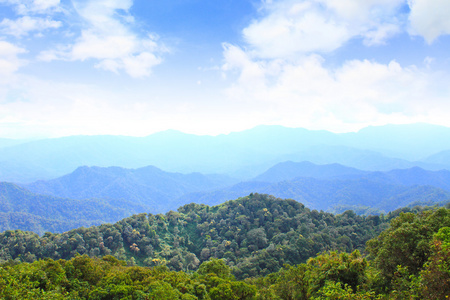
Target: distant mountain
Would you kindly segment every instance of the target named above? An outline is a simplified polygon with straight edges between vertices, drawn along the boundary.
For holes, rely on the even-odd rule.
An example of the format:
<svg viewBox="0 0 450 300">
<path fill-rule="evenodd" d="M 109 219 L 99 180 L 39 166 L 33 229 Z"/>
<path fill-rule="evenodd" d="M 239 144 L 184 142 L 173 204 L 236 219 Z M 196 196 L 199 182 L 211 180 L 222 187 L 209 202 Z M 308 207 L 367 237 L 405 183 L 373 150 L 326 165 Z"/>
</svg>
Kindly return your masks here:
<svg viewBox="0 0 450 300">
<path fill-rule="evenodd" d="M 417 185 L 426 185 L 440 188 L 450 192 L 450 171 L 446 170 L 432 171 L 426 170 L 419 167 L 415 167 L 404 169 L 397 169 L 384 172 L 377 171 L 375 172 L 370 172 L 348 167 L 338 164 L 331 164 L 319 165 L 309 162 L 298 162 L 286 161 L 288 162 L 279 163 L 253 179 L 252 181 L 272 182 L 273 183 L 288 180 L 293 180 L 300 177 L 309 177 L 319 179 L 351 179 L 355 180 L 360 179 L 365 179 L 376 182 L 381 182 L 386 184 L 410 186 Z"/>
<path fill-rule="evenodd" d="M 371 171 L 381 170 L 385 171 L 397 168 L 409 168 L 415 166 L 435 170 L 443 167 L 442 163 L 424 162 L 415 162 L 420 158 L 427 157 L 435 153 L 450 149 L 450 128 L 424 124 L 413 124 L 409 125 L 391 125 L 367 128 L 355 133 L 337 134 L 325 131 L 315 131 L 298 128 L 288 128 L 280 126 L 260 126 L 241 132 L 215 136 L 202 136 L 187 134 L 171 130 L 144 137 L 106 136 L 76 136 L 27 142 L 18 145 L 0 148 L 0 180 L 27 183 L 37 180 L 55 178 L 68 173 L 83 165 L 104 167 L 115 166 L 127 168 L 138 168 L 150 165 L 172 172 L 190 173 L 194 172 L 238 175 L 242 179 L 252 178 L 277 163 L 288 160 L 297 161 L 309 161 L 321 164 L 339 163 L 348 166 Z"/>
<path fill-rule="evenodd" d="M 300 161 L 309 161 L 316 164 L 330 164 L 337 163 L 345 166 L 367 171 L 387 171 L 395 169 L 402 169 L 411 168 L 415 166 L 430 170 L 439 170 L 445 167 L 441 164 L 436 164 L 418 161 L 408 161 L 404 159 L 389 157 L 374 151 L 355 148 L 344 146 L 331 146 L 321 145 L 319 146 L 313 146 L 293 154 L 286 156 L 284 156 L 285 160 Z"/>
<path fill-rule="evenodd" d="M 397 157 L 407 160 L 416 161 L 435 153 L 445 150 L 450 149 L 450 128 L 442 126 L 422 123 L 417 123 L 413 124 L 408 124 L 398 125 L 390 124 L 382 126 L 370 126 L 362 129 L 356 133 L 348 133 L 343 135 L 346 140 L 345 145 L 352 147 L 363 149 L 369 149 L 390 157 Z"/>
<path fill-rule="evenodd" d="M 4 138 L 0 138 L 0 148 L 8 147 L 18 145 L 27 142 L 26 140 L 10 139 Z"/>
<path fill-rule="evenodd" d="M 406 169 L 399 169 L 393 170 L 386 172 L 373 172 L 365 174 L 362 178 L 365 178 L 369 180 L 399 185 L 411 186 L 416 185 L 427 185 L 437 187 L 445 190 L 450 192 L 450 171 L 446 170 L 433 171 L 425 170 L 421 168 L 417 167 Z"/>
<path fill-rule="evenodd" d="M 431 201 L 438 202 L 450 199 L 450 171 L 429 171 L 416 167 L 408 169 L 385 172 L 367 172 L 337 164 L 319 165 L 308 162 L 286 162 L 277 164 L 252 180 L 238 183 L 235 179 L 220 175 L 203 175 L 199 173 L 185 174 L 166 172 L 152 166 L 136 169 L 128 169 L 116 167 L 103 168 L 99 167 L 81 167 L 69 174 L 53 180 L 36 182 L 23 186 L 35 193 L 74 199 L 105 198 L 131 201 L 143 205 L 145 212 L 158 213 L 165 212 L 191 202 L 215 205 L 231 199 L 235 199 L 255 192 L 274 195 L 278 197 L 295 199 L 314 209 L 332 210 L 339 206 L 351 205 L 367 206 L 375 209 L 389 211 L 416 201 Z"/>
<path fill-rule="evenodd" d="M 395 184 L 391 184 L 379 181 L 373 181 L 366 179 L 349 179 L 345 180 L 337 179 L 298 178 L 293 180 L 288 180 L 275 183 L 265 182 L 243 182 L 228 188 L 209 192 L 201 192 L 188 194 L 179 198 L 178 203 L 188 203 L 192 202 L 201 203 L 209 205 L 215 205 L 231 199 L 242 197 L 252 192 L 268 194 L 283 198 L 293 199 L 298 201 L 313 209 L 332 211 L 337 207 L 345 206 L 362 207 L 369 207 L 379 211 L 391 211 L 417 201 L 426 201 L 429 203 L 438 203 L 450 199 L 450 192 L 436 187 L 415 185 L 409 186 Z"/>
<path fill-rule="evenodd" d="M 117 167 L 110 167 L 106 168 L 96 167 L 81 167 L 69 174 L 59 178 L 47 181 L 38 181 L 24 186 L 28 189 L 36 193 L 75 199 L 96 198 L 101 198 L 122 199 L 143 205 L 146 209 L 146 212 L 157 213 L 164 212 L 175 209 L 179 206 L 174 200 L 184 194 L 199 191 L 204 191 L 221 188 L 234 184 L 237 180 L 221 175 L 205 175 L 198 173 L 185 174 L 177 173 L 169 173 L 152 166 L 135 169 L 128 169 Z"/>
<path fill-rule="evenodd" d="M 0 182 L 0 231 L 20 228 L 24 230 L 30 230 L 41 234 L 46 231 L 57 232 L 66 231 L 78 227 L 96 225 L 106 222 L 114 222 L 134 213 L 142 212 L 145 208 L 141 205 L 130 202 L 113 199 L 108 200 L 102 199 L 92 199 L 76 200 L 36 194 L 16 185 L 11 183 Z"/>
<path fill-rule="evenodd" d="M 441 151 L 432 155 L 428 157 L 423 159 L 424 162 L 434 164 L 439 164 L 444 166 L 448 168 L 450 168 L 450 150 L 444 150 L 446 151 Z"/>
<path fill-rule="evenodd" d="M 296 162 L 288 161 L 277 164 L 252 180 L 252 181 L 275 182 L 294 179 L 298 177 L 309 177 L 321 179 L 333 178 L 343 176 L 361 176 L 368 173 L 367 171 L 363 171 L 338 164 L 317 165 L 307 161 L 301 162 Z"/>
</svg>

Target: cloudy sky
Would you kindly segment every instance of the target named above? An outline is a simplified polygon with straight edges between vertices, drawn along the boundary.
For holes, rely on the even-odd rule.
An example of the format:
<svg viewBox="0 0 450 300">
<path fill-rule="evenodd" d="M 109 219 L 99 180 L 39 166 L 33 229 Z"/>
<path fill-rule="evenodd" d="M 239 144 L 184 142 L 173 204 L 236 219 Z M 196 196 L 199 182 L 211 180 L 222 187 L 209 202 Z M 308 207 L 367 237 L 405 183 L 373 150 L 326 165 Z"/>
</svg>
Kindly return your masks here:
<svg viewBox="0 0 450 300">
<path fill-rule="evenodd" d="M 369 125 L 424 122 L 450 126 L 450 0 L 128 0 L 0 0 L 0 137 L 19 138 L 52 137 L 80 134 L 106 134 L 143 136 L 170 128 L 198 134 L 217 134 L 243 130 L 263 123 L 339 132 L 354 131 Z"/>
</svg>

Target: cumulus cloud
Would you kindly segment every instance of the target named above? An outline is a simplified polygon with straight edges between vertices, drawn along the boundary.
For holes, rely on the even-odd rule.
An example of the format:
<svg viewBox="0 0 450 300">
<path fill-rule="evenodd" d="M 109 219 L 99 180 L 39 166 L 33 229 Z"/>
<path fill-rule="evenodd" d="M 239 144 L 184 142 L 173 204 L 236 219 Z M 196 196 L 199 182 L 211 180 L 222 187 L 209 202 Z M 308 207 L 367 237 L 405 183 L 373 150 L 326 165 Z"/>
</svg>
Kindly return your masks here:
<svg viewBox="0 0 450 300">
<path fill-rule="evenodd" d="M 450 2 L 446 0 L 408 0 L 411 11 L 409 17 L 411 28 L 411 33 L 414 34 L 423 36 L 426 41 L 430 44 L 438 37 L 442 35 L 450 34 Z"/>
<path fill-rule="evenodd" d="M 45 51 L 40 54 L 40 59 L 48 61 L 58 59 L 73 61 L 82 61 L 93 59 L 98 61 L 94 66 L 110 71 L 115 72 L 124 71 L 133 77 L 141 77 L 149 75 L 154 66 L 160 64 L 162 60 L 159 54 L 166 51 L 164 47 L 159 45 L 157 36 L 149 34 L 143 37 L 131 30 L 131 25 L 134 19 L 128 13 L 133 1 L 121 1 L 117 0 L 109 1 L 104 0 L 102 1 L 94 1 L 74 2 L 74 6 L 78 14 L 84 22 L 84 27 L 81 32 L 81 34 L 72 45 L 66 46 L 60 46 L 57 50 Z"/>
<path fill-rule="evenodd" d="M 228 73 L 235 73 L 237 80 L 225 91 L 231 100 L 244 102 L 258 110 L 266 111 L 265 120 L 275 123 L 280 122 L 285 125 L 322 129 L 332 128 L 343 131 L 352 130 L 371 124 L 395 123 L 404 120 L 418 120 L 425 115 L 436 112 L 436 107 L 441 107 L 443 112 L 450 109 L 444 100 L 450 93 L 436 88 L 443 80 L 428 70 L 421 70 L 414 66 L 404 67 L 394 60 L 387 64 L 383 64 L 367 60 L 350 60 L 333 69 L 326 68 L 325 61 L 320 55 L 314 54 L 304 56 L 296 60 L 276 60 L 256 59 L 237 46 L 226 45 L 224 49 L 225 64 L 222 69 Z"/>
<path fill-rule="evenodd" d="M 19 58 L 18 55 L 26 52 L 26 50 L 10 43 L 6 41 L 0 41 L 0 79 L 3 81 L 13 74 L 15 72 L 23 65 L 25 64 L 25 61 Z"/>
<path fill-rule="evenodd" d="M 405 0 L 369 0 L 365 1 L 353 0 L 321 0 L 317 1 L 309 0 L 298 1 L 290 0 L 263 2 L 261 10 L 264 16 L 254 21 L 243 31 L 244 38 L 258 56 L 268 58 L 292 56 L 299 54 L 317 52 L 330 52 L 340 47 L 352 38 L 359 37 L 364 39 L 366 45 L 382 44 L 387 39 L 400 31 L 401 21 L 397 16 L 399 7 Z"/>
<path fill-rule="evenodd" d="M 408 13 L 404 8 L 406 0 L 307 0 L 299 1 L 289 0 L 263 1 L 260 17 L 254 20 L 242 31 L 247 45 L 243 46 L 224 44 L 222 71 L 231 84 L 225 91 L 231 102 L 253 108 L 265 122 L 320 129 L 353 130 L 369 125 L 426 120 L 432 114 L 444 124 L 445 115 L 450 109 L 447 99 L 450 95 L 450 88 L 445 88 L 448 74 L 436 74 L 425 64 L 423 69 L 413 66 L 403 66 L 394 60 L 386 64 L 369 60 L 351 59 L 331 68 L 322 54 L 336 50 L 352 39 L 358 39 L 366 46 L 382 45 L 390 38 L 406 29 Z M 438 15 L 434 4 L 441 1 L 435 0 L 429 9 L 436 13 L 429 15 L 424 8 L 418 9 L 429 0 L 412 0 L 410 18 L 414 18 L 416 9 L 441 24 L 430 39 L 445 32 L 444 16 L 450 9 L 447 4 L 441 7 L 442 13 Z"/>
<path fill-rule="evenodd" d="M 26 35 L 30 32 L 37 31 L 39 32 L 51 28 L 55 29 L 62 26 L 62 22 L 52 20 L 47 18 L 47 19 L 36 17 L 24 16 L 16 20 L 4 19 L 0 23 L 0 28 L 2 28 L 2 32 L 5 34 L 13 35 L 18 37 Z"/>
<path fill-rule="evenodd" d="M 25 15 L 39 13 L 49 13 L 53 11 L 57 11 L 61 9 L 59 8 L 60 0 L 0 0 L 0 3 L 5 3 L 13 6 L 18 14 Z"/>
</svg>

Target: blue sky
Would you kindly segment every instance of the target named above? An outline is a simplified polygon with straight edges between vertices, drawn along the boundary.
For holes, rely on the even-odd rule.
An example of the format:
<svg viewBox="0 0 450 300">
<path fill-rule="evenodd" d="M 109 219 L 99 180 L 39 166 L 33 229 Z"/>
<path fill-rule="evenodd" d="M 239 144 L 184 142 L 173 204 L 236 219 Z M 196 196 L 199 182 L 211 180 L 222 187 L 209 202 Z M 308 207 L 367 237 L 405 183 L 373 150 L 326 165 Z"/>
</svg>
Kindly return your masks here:
<svg viewBox="0 0 450 300">
<path fill-rule="evenodd" d="M 274 124 L 340 132 L 355 131 L 368 125 L 399 124 L 423 122 L 450 126 L 450 1 L 444 0 L 187 0 L 156 1 L 151 0 L 0 0 L 0 137 L 19 138 L 54 137 L 81 134 L 106 134 L 143 136 L 170 128 L 197 134 L 217 134 L 243 130 L 262 124 Z"/>
</svg>

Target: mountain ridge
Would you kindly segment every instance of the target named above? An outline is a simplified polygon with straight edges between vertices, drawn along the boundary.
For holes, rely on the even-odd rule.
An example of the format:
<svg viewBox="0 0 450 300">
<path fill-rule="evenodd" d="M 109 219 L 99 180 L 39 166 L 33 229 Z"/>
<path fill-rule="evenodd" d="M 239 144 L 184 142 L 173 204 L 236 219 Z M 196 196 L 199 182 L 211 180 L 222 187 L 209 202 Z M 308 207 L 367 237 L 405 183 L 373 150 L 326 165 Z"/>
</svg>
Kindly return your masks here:
<svg viewBox="0 0 450 300">
<path fill-rule="evenodd" d="M 361 168 L 364 150 L 379 153 L 378 163 L 371 166 L 370 171 L 381 170 L 386 170 L 398 168 L 401 163 L 404 167 L 418 165 L 424 168 L 437 169 L 445 165 L 417 161 L 418 158 L 428 157 L 436 153 L 450 149 L 450 128 L 439 126 L 430 126 L 422 124 L 409 125 L 392 125 L 388 127 L 375 127 L 355 133 L 336 133 L 320 130 L 309 130 L 302 128 L 289 128 L 281 126 L 261 126 L 245 131 L 215 136 L 202 136 L 173 131 L 160 132 L 144 137 L 106 136 L 78 136 L 39 140 L 0 149 L 0 181 L 28 183 L 41 179 L 49 179 L 58 177 L 68 173 L 83 165 L 106 167 L 113 166 L 128 168 L 139 168 L 150 164 L 171 172 L 188 173 L 192 172 L 234 174 L 240 173 L 241 179 L 251 178 L 277 163 L 288 160 L 302 161 L 307 160 L 317 163 L 344 163 L 336 160 L 331 149 L 327 155 L 329 159 L 324 161 L 308 159 L 320 147 L 345 147 L 349 150 L 340 154 L 348 157 L 345 165 Z M 360 151 L 361 155 L 354 157 L 351 153 L 351 148 Z"/>
</svg>

